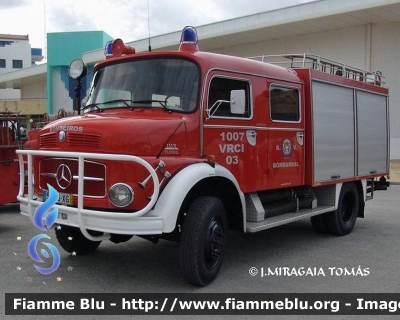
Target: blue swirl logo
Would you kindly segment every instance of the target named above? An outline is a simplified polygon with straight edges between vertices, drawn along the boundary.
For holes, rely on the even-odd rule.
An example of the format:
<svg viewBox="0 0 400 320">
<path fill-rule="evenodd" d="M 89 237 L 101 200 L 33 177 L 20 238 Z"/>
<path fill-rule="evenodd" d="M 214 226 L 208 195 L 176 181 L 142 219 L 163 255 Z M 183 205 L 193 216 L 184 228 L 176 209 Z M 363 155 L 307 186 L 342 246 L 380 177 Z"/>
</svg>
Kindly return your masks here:
<svg viewBox="0 0 400 320">
<path fill-rule="evenodd" d="M 45 242 L 42 243 L 47 246 L 52 254 L 54 258 L 52 266 L 49 268 L 43 268 L 36 265 L 34 265 L 37 270 L 38 271 L 43 274 L 49 274 L 53 272 L 59 267 L 60 263 L 60 256 L 57 248 L 53 245 L 49 243 Z M 40 234 L 32 238 L 28 245 L 28 250 L 29 254 L 33 260 L 37 262 L 44 263 L 44 262 L 39 256 L 36 250 L 36 246 L 37 246 L 39 240 L 43 238 L 51 239 L 48 235 L 44 234 Z M 45 258 L 49 258 L 49 254 L 45 249 L 41 249 L 41 253 Z"/>
<path fill-rule="evenodd" d="M 39 206 L 36 210 L 34 214 L 33 221 L 34 225 L 41 230 L 46 231 L 53 225 L 57 217 L 58 213 L 58 208 L 55 208 L 46 215 L 46 214 L 54 205 L 58 200 L 59 194 L 53 187 L 48 184 L 49 191 L 49 195 L 46 201 Z M 59 267 L 60 263 L 60 255 L 58 249 L 53 245 L 44 241 L 43 243 L 50 251 L 53 257 L 53 265 L 49 268 L 44 268 L 34 265 L 37 270 L 38 271 L 43 274 L 49 274 L 55 271 Z M 31 258 L 35 261 L 40 263 L 44 263 L 43 259 L 39 257 L 36 248 L 38 244 L 39 240 L 44 238 L 51 239 L 51 237 L 46 234 L 39 234 L 31 239 L 28 245 L 28 252 Z M 49 252 L 42 248 L 40 252 L 45 258 L 49 258 Z M 43 224 L 43 219 L 44 220 L 46 225 Z"/>
<path fill-rule="evenodd" d="M 43 218 L 45 214 L 58 200 L 59 195 L 57 191 L 51 186 L 48 183 L 49 193 L 48 199 L 37 208 L 34 214 L 33 221 L 34 225 L 38 228 L 44 231 L 48 231 L 47 230 L 43 223 Z M 49 228 L 53 225 L 57 217 L 58 213 L 58 208 L 54 208 L 45 218 L 46 226 Z"/>
</svg>

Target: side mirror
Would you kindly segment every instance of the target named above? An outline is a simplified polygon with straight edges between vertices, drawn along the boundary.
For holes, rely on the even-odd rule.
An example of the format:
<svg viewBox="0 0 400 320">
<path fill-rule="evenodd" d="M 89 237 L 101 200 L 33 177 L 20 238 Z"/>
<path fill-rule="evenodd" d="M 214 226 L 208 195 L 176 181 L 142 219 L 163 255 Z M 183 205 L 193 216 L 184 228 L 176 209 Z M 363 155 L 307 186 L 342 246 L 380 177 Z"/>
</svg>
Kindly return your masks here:
<svg viewBox="0 0 400 320">
<path fill-rule="evenodd" d="M 230 100 L 230 112 L 233 114 L 238 114 L 243 115 L 245 112 L 245 103 L 246 101 L 245 90 L 233 90 L 231 91 Z"/>
<path fill-rule="evenodd" d="M 180 97 L 176 96 L 168 96 L 167 98 L 166 96 L 165 102 L 167 106 L 167 107 L 171 107 L 173 109 L 179 109 L 181 106 L 181 101 Z"/>
</svg>

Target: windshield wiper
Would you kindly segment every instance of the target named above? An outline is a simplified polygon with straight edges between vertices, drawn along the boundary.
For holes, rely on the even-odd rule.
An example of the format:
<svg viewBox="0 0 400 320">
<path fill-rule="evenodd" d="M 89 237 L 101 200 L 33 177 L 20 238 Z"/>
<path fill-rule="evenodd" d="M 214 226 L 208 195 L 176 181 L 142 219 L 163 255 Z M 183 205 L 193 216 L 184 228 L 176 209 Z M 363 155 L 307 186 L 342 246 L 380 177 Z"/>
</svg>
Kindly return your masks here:
<svg viewBox="0 0 400 320">
<path fill-rule="evenodd" d="M 116 99 L 114 100 L 110 100 L 108 101 L 95 103 L 89 104 L 82 108 L 81 110 L 83 110 L 94 107 L 95 108 L 100 111 L 103 109 L 98 106 L 100 105 L 106 105 L 116 103 L 120 103 L 120 102 L 124 103 L 126 107 L 130 108 L 134 107 L 127 102 L 133 102 L 132 100 L 120 99 Z"/>
<path fill-rule="evenodd" d="M 86 105 L 80 109 L 82 110 L 80 111 L 84 111 L 88 109 L 94 108 L 98 110 L 98 111 L 102 111 L 101 110 L 98 105 L 99 104 L 92 103 L 94 104 L 90 104 Z"/>
<path fill-rule="evenodd" d="M 84 110 L 88 108 L 94 107 L 99 110 L 101 110 L 102 109 L 98 106 L 100 105 L 104 105 L 116 103 L 120 102 L 124 103 L 126 107 L 131 108 L 133 108 L 133 104 L 149 104 L 155 102 L 160 104 L 166 111 L 171 112 L 171 111 L 167 106 L 165 102 L 166 101 L 158 100 L 139 100 L 119 99 L 114 99 L 116 100 L 112 100 L 104 102 L 95 103 L 87 105 L 81 109 Z"/>
<path fill-rule="evenodd" d="M 128 100 L 132 103 L 137 103 L 141 104 L 139 103 L 149 104 L 155 102 L 160 104 L 166 111 L 171 112 L 171 111 L 167 106 L 165 101 L 159 100 L 138 100 L 132 101 L 134 100 Z M 152 105 L 151 107 L 153 107 Z"/>
</svg>

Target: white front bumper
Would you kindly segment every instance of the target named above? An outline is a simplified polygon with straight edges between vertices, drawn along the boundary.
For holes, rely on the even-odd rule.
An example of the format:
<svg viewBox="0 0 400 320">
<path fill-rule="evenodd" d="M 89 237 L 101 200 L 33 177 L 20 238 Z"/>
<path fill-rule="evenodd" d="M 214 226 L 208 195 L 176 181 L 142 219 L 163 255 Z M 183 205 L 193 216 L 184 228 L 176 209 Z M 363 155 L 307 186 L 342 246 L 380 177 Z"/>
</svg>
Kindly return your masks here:
<svg viewBox="0 0 400 320">
<path fill-rule="evenodd" d="M 106 211 L 104 215 L 99 214 L 88 216 L 83 214 L 81 218 L 85 229 L 104 232 L 104 233 L 138 235 L 148 235 L 161 234 L 163 229 L 163 222 L 161 217 L 152 216 L 150 211 L 146 216 L 136 217 L 129 217 L 128 213 L 125 217 L 113 218 L 111 213 Z M 73 212 L 78 210 L 77 208 L 67 207 L 60 205 L 56 205 L 53 207 L 58 207 L 58 217 L 55 222 L 57 224 L 75 227 L 80 227 L 78 212 Z M 29 212 L 28 203 L 20 201 L 20 211 L 22 215 L 30 216 Z M 34 212 L 39 205 L 44 202 L 33 200 L 29 204 L 33 207 L 30 209 Z M 33 216 L 29 218 L 32 220 Z"/>
<path fill-rule="evenodd" d="M 17 150 L 19 162 L 20 176 L 20 184 L 19 193 L 17 198 L 20 202 L 21 215 L 28 215 L 32 222 L 36 208 L 44 202 L 34 199 L 33 180 L 32 176 L 33 170 L 33 156 L 40 156 L 63 157 L 78 160 L 78 202 L 77 207 L 71 207 L 60 205 L 53 205 L 59 209 L 59 216 L 55 222 L 61 224 L 79 227 L 84 236 L 93 241 L 110 238 L 112 233 L 133 235 L 137 234 L 146 235 L 161 234 L 163 222 L 160 217 L 156 215 L 151 211 L 159 196 L 159 180 L 156 172 L 152 166 L 145 160 L 136 156 L 108 154 L 67 152 L 34 150 Z M 84 171 L 85 159 L 97 159 L 119 161 L 129 161 L 140 164 L 147 169 L 154 183 L 154 190 L 149 202 L 143 209 L 135 212 L 116 212 L 96 210 L 88 210 L 83 207 Z M 25 184 L 24 165 L 24 154 L 27 158 L 28 195 L 24 195 Z M 101 231 L 105 233 L 103 236 L 95 237 L 89 234 L 87 230 Z M 67 214 L 66 219 L 63 219 L 63 214 Z"/>
</svg>

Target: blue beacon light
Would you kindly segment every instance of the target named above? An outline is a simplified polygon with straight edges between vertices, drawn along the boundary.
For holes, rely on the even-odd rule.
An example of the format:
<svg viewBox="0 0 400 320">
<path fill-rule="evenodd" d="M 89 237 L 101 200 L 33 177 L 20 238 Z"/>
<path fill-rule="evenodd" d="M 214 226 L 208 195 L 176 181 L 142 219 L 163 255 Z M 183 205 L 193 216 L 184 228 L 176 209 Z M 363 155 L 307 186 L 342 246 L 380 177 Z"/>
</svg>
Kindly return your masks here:
<svg viewBox="0 0 400 320">
<path fill-rule="evenodd" d="M 197 36 L 197 32 L 195 28 L 190 26 L 188 26 L 183 29 L 181 37 L 180 46 L 179 50 L 182 51 L 186 51 L 193 52 L 198 51 L 198 47 L 197 44 L 198 40 Z"/>
<path fill-rule="evenodd" d="M 193 27 L 185 27 L 182 32 L 181 43 L 189 43 L 196 44 L 198 39 L 197 38 L 197 33 L 195 28 Z"/>
<path fill-rule="evenodd" d="M 106 43 L 105 50 L 105 56 L 111 56 L 112 54 L 112 49 L 113 41 L 109 41 Z"/>
</svg>

